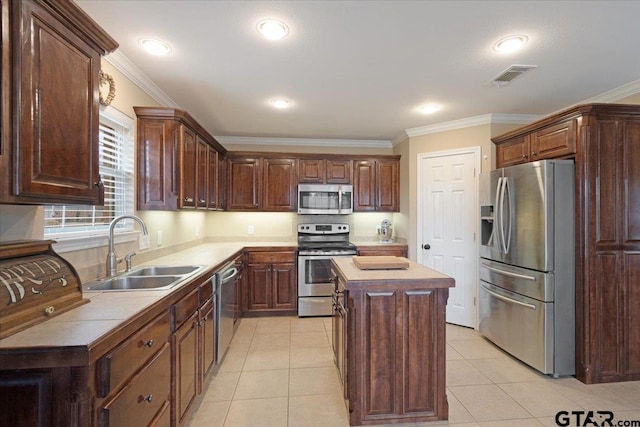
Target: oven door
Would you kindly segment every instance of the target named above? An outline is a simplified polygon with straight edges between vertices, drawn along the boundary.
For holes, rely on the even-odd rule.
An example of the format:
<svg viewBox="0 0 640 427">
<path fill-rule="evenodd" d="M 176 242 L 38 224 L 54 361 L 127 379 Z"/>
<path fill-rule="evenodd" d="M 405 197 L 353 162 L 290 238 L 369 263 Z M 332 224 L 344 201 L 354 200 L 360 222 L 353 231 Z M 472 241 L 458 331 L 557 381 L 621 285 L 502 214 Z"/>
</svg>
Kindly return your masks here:
<svg viewBox="0 0 640 427">
<path fill-rule="evenodd" d="M 333 278 L 331 274 L 331 258 L 339 256 L 323 255 L 301 256 L 298 257 L 298 297 L 317 296 L 331 296 L 334 286 Z"/>
</svg>

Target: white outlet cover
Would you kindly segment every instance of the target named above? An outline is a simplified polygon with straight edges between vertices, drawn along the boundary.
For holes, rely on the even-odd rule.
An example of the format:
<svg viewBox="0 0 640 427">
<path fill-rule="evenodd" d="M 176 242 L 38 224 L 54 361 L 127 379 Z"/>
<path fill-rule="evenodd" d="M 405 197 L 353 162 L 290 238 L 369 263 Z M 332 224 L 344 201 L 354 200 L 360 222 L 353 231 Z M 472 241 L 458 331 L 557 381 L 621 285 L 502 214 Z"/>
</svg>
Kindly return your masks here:
<svg viewBox="0 0 640 427">
<path fill-rule="evenodd" d="M 148 249 L 150 246 L 150 240 L 148 235 L 144 235 L 143 234 L 139 235 L 139 249 Z"/>
<path fill-rule="evenodd" d="M 163 234 L 162 230 L 158 230 L 157 233 L 157 246 L 161 246 L 163 243 Z"/>
<path fill-rule="evenodd" d="M 255 229 L 254 225 L 249 225 L 247 231 L 247 232 L 249 235 L 253 235 L 255 231 Z"/>
</svg>

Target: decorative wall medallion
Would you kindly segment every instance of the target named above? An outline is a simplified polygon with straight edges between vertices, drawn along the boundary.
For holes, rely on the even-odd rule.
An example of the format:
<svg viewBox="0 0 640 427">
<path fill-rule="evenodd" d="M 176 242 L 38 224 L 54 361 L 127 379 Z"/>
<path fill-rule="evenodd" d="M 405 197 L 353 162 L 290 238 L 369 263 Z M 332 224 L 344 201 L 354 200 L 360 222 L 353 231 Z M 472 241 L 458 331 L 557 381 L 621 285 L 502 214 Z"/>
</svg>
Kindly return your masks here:
<svg viewBox="0 0 640 427">
<path fill-rule="evenodd" d="M 99 84 L 100 88 L 99 95 L 99 100 L 100 104 L 106 106 L 110 105 L 114 98 L 116 93 L 115 82 L 112 76 L 100 70 L 99 75 Z M 105 100 L 103 96 L 102 91 L 102 85 L 108 85 L 108 94 Z"/>
</svg>

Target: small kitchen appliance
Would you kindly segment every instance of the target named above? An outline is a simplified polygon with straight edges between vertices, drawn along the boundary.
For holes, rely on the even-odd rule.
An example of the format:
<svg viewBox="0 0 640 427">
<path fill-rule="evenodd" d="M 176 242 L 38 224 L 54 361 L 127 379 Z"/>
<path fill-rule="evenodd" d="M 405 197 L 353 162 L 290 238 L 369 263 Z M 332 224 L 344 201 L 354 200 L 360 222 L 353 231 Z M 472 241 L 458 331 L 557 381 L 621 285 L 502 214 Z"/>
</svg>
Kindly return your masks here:
<svg viewBox="0 0 640 427">
<path fill-rule="evenodd" d="M 298 316 L 302 317 L 311 316 L 329 316 L 333 315 L 332 300 L 332 294 L 334 287 L 333 277 L 331 273 L 331 258 L 338 257 L 352 257 L 357 254 L 355 246 L 349 242 L 349 234 L 350 228 L 348 224 L 322 224 L 300 223 L 298 227 Z"/>
<path fill-rule="evenodd" d="M 390 243 L 393 241 L 392 236 L 392 229 L 390 220 L 384 219 L 381 224 L 377 231 L 378 237 L 380 243 Z"/>
</svg>

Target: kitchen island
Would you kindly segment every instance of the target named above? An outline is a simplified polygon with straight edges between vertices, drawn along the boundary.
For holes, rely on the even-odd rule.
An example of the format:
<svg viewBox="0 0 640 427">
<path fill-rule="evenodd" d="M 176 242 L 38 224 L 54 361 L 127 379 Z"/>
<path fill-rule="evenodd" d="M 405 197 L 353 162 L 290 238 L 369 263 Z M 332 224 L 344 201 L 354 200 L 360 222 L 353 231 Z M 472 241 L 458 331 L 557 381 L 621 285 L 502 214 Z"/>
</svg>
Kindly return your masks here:
<svg viewBox="0 0 640 427">
<path fill-rule="evenodd" d="M 445 387 L 445 309 L 449 288 L 455 285 L 454 279 L 411 261 L 407 260 L 409 267 L 405 269 L 373 270 L 360 270 L 351 258 L 333 258 L 332 266 L 336 281 L 334 296 L 333 336 L 332 342 L 336 362 L 344 389 L 344 398 L 348 408 L 350 425 L 367 425 L 448 420 L 448 406 Z"/>
</svg>

